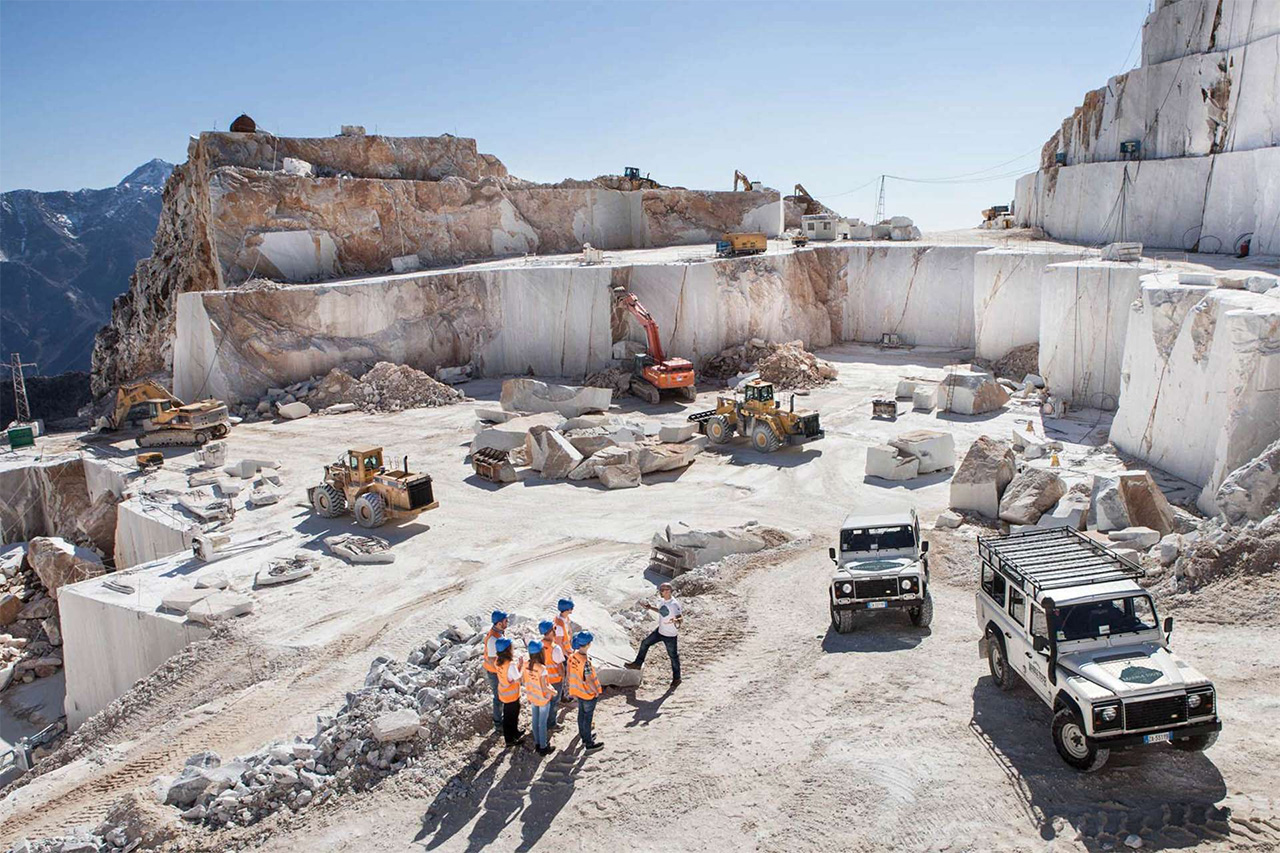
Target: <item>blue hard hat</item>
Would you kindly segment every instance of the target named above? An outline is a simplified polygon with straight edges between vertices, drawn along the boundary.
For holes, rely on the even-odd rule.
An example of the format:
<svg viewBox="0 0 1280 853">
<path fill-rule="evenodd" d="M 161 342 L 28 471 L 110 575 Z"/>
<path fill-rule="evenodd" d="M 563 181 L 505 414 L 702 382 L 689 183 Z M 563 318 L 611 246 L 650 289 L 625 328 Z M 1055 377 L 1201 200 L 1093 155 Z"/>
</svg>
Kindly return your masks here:
<svg viewBox="0 0 1280 853">
<path fill-rule="evenodd" d="M 572 648 L 577 649 L 590 644 L 595 639 L 592 633 L 588 631 L 579 631 L 573 638 L 572 643 Z"/>
<path fill-rule="evenodd" d="M 506 612 L 499 610 L 494 610 L 491 615 L 491 620 L 494 625 L 509 618 Z"/>
<path fill-rule="evenodd" d="M 504 637 L 495 639 L 495 650 L 500 653 L 505 651 L 511 647 L 511 639 Z"/>
<path fill-rule="evenodd" d="M 538 626 L 538 630 L 542 635 L 552 631 L 554 628 L 554 622 L 550 620 L 542 620 Z"/>
<path fill-rule="evenodd" d="M 541 641 L 535 640 L 528 643 L 528 652 L 532 655 L 537 655 L 543 653 L 543 645 Z"/>
<path fill-rule="evenodd" d="M 574 603 L 571 599 L 565 598 L 558 601 L 558 611 L 561 612 L 574 609 Z"/>
</svg>

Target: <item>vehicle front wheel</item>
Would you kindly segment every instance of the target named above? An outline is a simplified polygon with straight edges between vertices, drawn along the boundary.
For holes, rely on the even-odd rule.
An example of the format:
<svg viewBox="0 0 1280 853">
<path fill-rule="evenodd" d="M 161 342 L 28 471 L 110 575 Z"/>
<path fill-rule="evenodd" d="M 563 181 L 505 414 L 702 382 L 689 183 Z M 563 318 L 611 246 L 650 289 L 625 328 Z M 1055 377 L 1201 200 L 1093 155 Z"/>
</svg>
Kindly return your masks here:
<svg viewBox="0 0 1280 853">
<path fill-rule="evenodd" d="M 833 610 L 833 626 L 838 633 L 845 634 L 855 631 L 855 612 L 849 609 L 839 610 Z"/>
<path fill-rule="evenodd" d="M 1093 772 L 1104 766 L 1109 757 L 1109 749 L 1100 748 L 1090 743 L 1078 714 L 1072 708 L 1061 708 L 1055 714 L 1053 722 L 1053 739 L 1058 752 L 1066 763 L 1076 769 L 1086 772 Z"/>
<path fill-rule="evenodd" d="M 729 424 L 728 419 L 720 414 L 707 419 L 704 430 L 711 444 L 722 444 L 728 441 L 732 437 L 733 429 Z"/>
<path fill-rule="evenodd" d="M 323 517 L 330 518 L 335 517 L 343 513 L 346 508 L 346 500 L 342 492 L 335 487 L 327 483 L 323 483 L 316 488 L 313 497 L 313 507 L 317 513 Z"/>
<path fill-rule="evenodd" d="M 376 528 L 385 523 L 386 517 L 385 502 L 381 496 L 372 492 L 367 492 L 356 499 L 353 509 L 357 522 L 363 527 L 368 528 Z"/>
<path fill-rule="evenodd" d="M 756 422 L 751 435 L 752 446 L 760 453 L 770 453 L 775 451 L 780 447 L 781 443 L 769 425 L 763 422 Z"/>
<path fill-rule="evenodd" d="M 1207 734 L 1194 736 L 1183 740 L 1177 740 L 1173 742 L 1174 747 L 1180 750 L 1191 752 L 1202 752 L 1212 747 L 1216 742 L 1220 732 L 1211 732 Z"/>
<path fill-rule="evenodd" d="M 926 592 L 922 605 L 919 607 L 909 609 L 909 616 L 914 627 L 928 627 L 931 623 L 933 616 L 933 605 L 931 594 Z"/>
<path fill-rule="evenodd" d="M 993 682 L 1002 690 L 1007 691 L 1013 687 L 1013 675 L 1009 666 L 1003 637 L 995 630 L 989 630 L 987 638 L 989 668 Z"/>
</svg>

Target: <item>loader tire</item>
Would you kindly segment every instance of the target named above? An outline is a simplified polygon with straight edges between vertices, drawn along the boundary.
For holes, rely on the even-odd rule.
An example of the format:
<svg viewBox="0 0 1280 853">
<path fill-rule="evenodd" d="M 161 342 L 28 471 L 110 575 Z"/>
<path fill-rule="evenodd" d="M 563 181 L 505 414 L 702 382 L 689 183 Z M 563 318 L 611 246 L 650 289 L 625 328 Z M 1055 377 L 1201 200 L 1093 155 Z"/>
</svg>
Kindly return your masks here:
<svg viewBox="0 0 1280 853">
<path fill-rule="evenodd" d="M 313 507 L 317 514 L 323 517 L 330 518 L 336 517 L 344 513 L 346 509 L 346 500 L 341 491 L 327 483 L 323 483 L 314 491 L 313 502 Z"/>
<path fill-rule="evenodd" d="M 213 434 L 215 438 L 220 439 L 226 436 L 230 430 L 227 424 L 219 424 L 214 429 Z"/>
<path fill-rule="evenodd" d="M 386 512 L 385 503 L 382 497 L 376 493 L 368 492 L 356 499 L 353 510 L 357 523 L 366 528 L 376 528 L 384 524 L 386 520 Z"/>
<path fill-rule="evenodd" d="M 724 444 L 732 438 L 733 432 L 733 427 L 729 424 L 728 419 L 721 415 L 716 415 L 707 420 L 705 426 L 704 431 L 711 444 Z"/>
<path fill-rule="evenodd" d="M 760 453 L 771 453 L 777 450 L 782 444 L 766 421 L 757 421 L 751 433 L 751 441 L 754 448 Z"/>
</svg>

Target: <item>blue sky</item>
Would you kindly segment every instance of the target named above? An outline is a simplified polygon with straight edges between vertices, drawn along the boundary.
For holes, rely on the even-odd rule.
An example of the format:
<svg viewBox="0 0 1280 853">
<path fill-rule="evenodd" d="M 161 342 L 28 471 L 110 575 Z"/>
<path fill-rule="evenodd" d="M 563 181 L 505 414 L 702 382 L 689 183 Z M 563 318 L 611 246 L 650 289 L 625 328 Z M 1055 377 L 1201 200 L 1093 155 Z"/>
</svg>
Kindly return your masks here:
<svg viewBox="0 0 1280 853">
<path fill-rule="evenodd" d="M 592 177 L 635 165 L 665 184 L 729 190 L 735 168 L 786 192 L 798 181 L 843 213 L 871 218 L 876 185 L 849 192 L 883 173 L 924 179 L 965 174 L 1027 155 L 980 178 L 1033 170 L 1035 153 L 1089 90 L 1138 63 L 1137 37 L 1150 0 L 978 2 L 826 2 L 577 3 L 27 2 L 0 0 L 0 188 L 64 189 L 109 186 L 153 156 L 181 163 L 189 135 L 226 126 L 242 111 L 280 135 L 324 136 L 351 122 L 388 135 L 454 134 L 473 137 L 520 177 L 542 181 Z M 974 225 L 982 207 L 1011 198 L 1013 177 L 979 183 L 887 185 L 887 213 L 913 216 L 926 230 Z"/>
</svg>

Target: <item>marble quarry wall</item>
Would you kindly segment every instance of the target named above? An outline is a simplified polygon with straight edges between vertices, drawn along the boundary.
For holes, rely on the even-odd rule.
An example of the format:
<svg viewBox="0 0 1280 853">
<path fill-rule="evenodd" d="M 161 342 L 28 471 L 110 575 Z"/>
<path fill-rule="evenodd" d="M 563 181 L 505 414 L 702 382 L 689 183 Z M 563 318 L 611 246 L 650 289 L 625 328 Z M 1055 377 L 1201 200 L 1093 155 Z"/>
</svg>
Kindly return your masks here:
<svg viewBox="0 0 1280 853">
<path fill-rule="evenodd" d="M 1037 343 L 1041 338 L 1040 319 L 1042 289 L 1047 265 L 1081 259 L 1085 250 L 1036 251 L 1032 248 L 996 248 L 978 252 L 974 256 L 973 326 L 975 354 L 978 358 L 995 361 L 1016 347 Z"/>
<path fill-rule="evenodd" d="M 1139 294 L 1141 276 L 1156 270 L 1154 266 L 1089 259 L 1048 265 L 1042 284 L 1039 318 L 1040 370 L 1052 392 L 1077 406 L 1115 410 L 1121 391 L 1121 375 L 1130 305 Z"/>
<path fill-rule="evenodd" d="M 913 245 L 824 246 L 808 251 L 691 263 L 620 266 L 532 266 L 407 274 L 275 289 L 238 289 L 181 295 L 179 299 L 174 376 L 174 392 L 183 399 L 212 394 L 232 402 L 258 398 L 266 389 L 325 372 L 349 360 L 390 360 L 427 370 L 471 363 L 477 375 L 533 374 L 578 379 L 610 364 L 612 344 L 633 333 L 613 315 L 611 286 L 624 285 L 635 292 L 657 320 L 668 349 L 702 363 L 725 348 L 755 338 L 802 341 L 814 348 L 845 341 L 878 342 L 884 333 L 897 333 L 904 344 L 966 349 L 973 348 L 973 257 L 982 247 Z"/>
<path fill-rule="evenodd" d="M 1111 428 L 1110 438 L 1120 449 L 1203 487 L 1198 504 L 1205 513 L 1216 512 L 1215 495 L 1224 478 L 1280 437 L 1280 298 L 1271 294 L 1259 294 L 1182 281 L 1204 279 L 1167 272 L 1147 275 L 1141 280 L 1140 297 L 1130 307 L 1124 352 L 1120 406 Z"/>
<path fill-rule="evenodd" d="M 1118 240 L 1136 240 L 1153 247 L 1231 254 L 1249 237 L 1253 254 L 1280 254 L 1280 24 L 1280 4 L 1247 0 L 1177 0 L 1154 9 L 1143 27 L 1143 64 L 1091 92 L 1044 146 L 1039 170 L 1018 180 L 1013 213 L 1018 224 L 1038 226 L 1057 239 L 1097 245 Z M 1138 141 L 1138 154 L 1121 153 L 1122 142 Z"/>
<path fill-rule="evenodd" d="M 94 548 L 109 559 L 113 556 L 116 507 L 119 495 L 105 485 L 99 468 L 76 454 L 35 459 L 22 458 L 10 459 L 0 467 L 0 545 L 25 541 L 38 536 L 57 536 L 82 546 Z"/>
<path fill-rule="evenodd" d="M 474 140 L 449 136 L 405 138 L 342 136 L 324 139 L 279 138 L 265 133 L 204 133 L 190 142 L 187 162 L 176 169 L 166 186 L 153 255 L 139 263 L 128 292 L 114 303 L 111 322 L 99 332 L 94 348 L 92 386 L 96 395 L 106 394 L 122 382 L 171 371 L 178 296 L 227 289 L 256 277 L 289 284 L 392 272 L 394 259 L 416 256 L 409 266 L 433 267 L 513 255 L 577 252 L 585 241 L 609 250 L 711 242 L 727 231 L 762 231 L 776 237 L 783 218 L 783 203 L 778 192 L 712 192 L 676 188 L 618 189 L 619 182 L 600 179 L 545 186 L 510 176 L 497 157 L 477 152 Z"/>
</svg>

